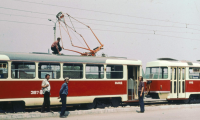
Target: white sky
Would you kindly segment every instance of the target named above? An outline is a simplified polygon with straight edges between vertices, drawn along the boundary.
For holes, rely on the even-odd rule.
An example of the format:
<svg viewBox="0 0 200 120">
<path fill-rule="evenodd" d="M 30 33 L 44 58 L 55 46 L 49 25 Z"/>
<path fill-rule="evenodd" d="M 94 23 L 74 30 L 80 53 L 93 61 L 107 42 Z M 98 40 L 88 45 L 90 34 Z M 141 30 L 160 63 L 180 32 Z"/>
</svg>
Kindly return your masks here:
<svg viewBox="0 0 200 120">
<path fill-rule="evenodd" d="M 47 20 L 49 19 L 56 20 L 56 14 L 61 11 L 64 13 L 69 13 L 71 16 L 88 25 L 92 28 L 97 36 L 104 45 L 104 49 L 96 53 L 100 55 L 104 53 L 109 56 L 113 56 L 126 57 L 130 59 L 137 59 L 142 60 L 144 68 L 148 61 L 156 60 L 157 58 L 166 57 L 174 58 L 180 60 L 184 60 L 195 61 L 200 59 L 199 53 L 200 49 L 198 45 L 200 42 L 200 0 L 33 0 L 35 1 L 27 0 L 0 0 L 0 51 L 21 52 L 47 52 L 54 39 L 53 29 L 54 23 Z M 87 27 L 81 25 L 74 21 L 72 21 L 77 31 L 82 34 L 91 48 L 92 49 L 99 45 L 95 38 L 88 29 L 78 29 Z M 70 44 L 70 42 L 66 32 L 62 31 L 64 46 L 66 48 L 77 50 L 85 53 L 85 50 L 73 48 Z M 75 45 L 83 46 L 83 41 L 79 42 L 77 38 L 71 33 Z M 79 54 L 68 51 L 61 51 L 65 54 L 73 54 L 77 55 Z M 57 23 L 57 37 L 60 37 L 59 29 Z M 34 23 L 32 24 L 26 24 L 28 23 Z"/>
</svg>

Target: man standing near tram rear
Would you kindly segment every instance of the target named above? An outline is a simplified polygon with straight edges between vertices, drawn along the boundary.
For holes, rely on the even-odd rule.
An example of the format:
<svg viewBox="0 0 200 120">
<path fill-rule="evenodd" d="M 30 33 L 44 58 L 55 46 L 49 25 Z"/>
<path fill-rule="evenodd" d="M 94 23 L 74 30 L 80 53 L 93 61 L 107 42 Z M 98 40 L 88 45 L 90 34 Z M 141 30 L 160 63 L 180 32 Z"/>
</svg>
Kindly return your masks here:
<svg viewBox="0 0 200 120">
<path fill-rule="evenodd" d="M 50 84 L 48 80 L 49 80 L 50 76 L 51 75 L 47 74 L 46 73 L 45 78 L 42 83 L 42 85 L 41 85 L 44 97 L 44 100 L 41 111 L 42 113 L 46 113 L 45 112 L 44 110 L 46 106 L 47 108 L 47 112 L 50 112 L 50 88 L 51 90 Z"/>
<path fill-rule="evenodd" d="M 68 94 L 68 89 L 69 77 L 67 77 L 63 80 L 65 81 L 62 85 L 60 91 L 60 96 L 57 98 L 60 99 L 61 97 L 62 106 L 60 116 L 62 118 L 68 117 L 63 114 L 65 114 L 66 104 L 66 98 Z"/>
<path fill-rule="evenodd" d="M 141 76 L 138 78 L 140 83 L 139 84 L 138 89 L 139 103 L 140 107 L 140 111 L 136 111 L 139 113 L 144 113 L 144 100 L 143 102 L 144 94 L 144 86 L 143 77 Z"/>
<path fill-rule="evenodd" d="M 61 38 L 60 39 L 58 36 L 57 41 L 53 42 L 52 46 L 51 44 L 51 49 L 53 52 L 53 54 L 62 54 L 59 52 L 63 49 L 61 48 L 59 43 Z"/>
</svg>

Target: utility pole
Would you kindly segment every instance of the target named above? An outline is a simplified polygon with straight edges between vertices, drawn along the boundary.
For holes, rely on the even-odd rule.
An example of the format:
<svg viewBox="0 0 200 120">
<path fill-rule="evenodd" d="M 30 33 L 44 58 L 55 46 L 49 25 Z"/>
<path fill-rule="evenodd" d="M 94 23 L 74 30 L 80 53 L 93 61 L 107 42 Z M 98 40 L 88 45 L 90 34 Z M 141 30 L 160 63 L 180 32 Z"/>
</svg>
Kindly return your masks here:
<svg viewBox="0 0 200 120">
<path fill-rule="evenodd" d="M 54 41 L 56 41 L 56 22 L 55 25 L 53 29 L 54 29 Z"/>
<path fill-rule="evenodd" d="M 56 24 L 58 21 L 57 19 L 56 22 L 55 22 L 50 19 L 48 19 L 48 20 L 53 22 L 54 24 L 53 31 L 54 29 L 54 41 L 56 41 Z"/>
</svg>

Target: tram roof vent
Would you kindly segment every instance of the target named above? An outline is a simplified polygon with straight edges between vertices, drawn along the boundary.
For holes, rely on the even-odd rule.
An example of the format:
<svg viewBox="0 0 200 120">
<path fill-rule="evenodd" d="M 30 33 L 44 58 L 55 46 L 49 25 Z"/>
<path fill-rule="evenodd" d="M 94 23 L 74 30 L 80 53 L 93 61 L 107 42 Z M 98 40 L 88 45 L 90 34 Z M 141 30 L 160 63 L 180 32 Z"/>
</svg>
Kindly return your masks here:
<svg viewBox="0 0 200 120">
<path fill-rule="evenodd" d="M 185 60 L 181 60 L 180 62 L 184 62 L 188 64 L 189 65 L 193 65 L 193 63 L 189 61 Z"/>
<path fill-rule="evenodd" d="M 187 62 L 188 65 L 193 65 L 193 63 L 191 62 Z"/>
<path fill-rule="evenodd" d="M 178 61 L 178 60 L 170 58 L 158 58 L 158 60 L 165 60 L 174 61 Z"/>
<path fill-rule="evenodd" d="M 49 53 L 37 52 L 31 52 L 34 54 L 51 54 Z"/>
<path fill-rule="evenodd" d="M 116 58 L 123 59 L 127 59 L 127 57 L 120 57 L 112 56 L 108 56 L 108 58 Z"/>
</svg>

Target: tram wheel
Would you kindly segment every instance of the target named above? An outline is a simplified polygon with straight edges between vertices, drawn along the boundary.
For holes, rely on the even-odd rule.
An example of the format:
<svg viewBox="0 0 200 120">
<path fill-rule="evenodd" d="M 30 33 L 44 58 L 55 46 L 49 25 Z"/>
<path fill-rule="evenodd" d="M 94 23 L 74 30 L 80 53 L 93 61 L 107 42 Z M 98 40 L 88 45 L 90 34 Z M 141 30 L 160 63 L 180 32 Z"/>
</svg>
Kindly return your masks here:
<svg viewBox="0 0 200 120">
<path fill-rule="evenodd" d="M 89 103 L 85 106 L 89 109 L 91 109 L 96 107 L 96 100 L 94 100 L 93 103 Z"/>
<path fill-rule="evenodd" d="M 24 112 L 25 110 L 25 102 L 21 101 L 16 101 L 18 102 L 13 102 L 13 111 L 16 112 Z"/>
<path fill-rule="evenodd" d="M 173 103 L 173 101 L 172 100 L 168 100 L 167 99 L 168 103 Z"/>
<path fill-rule="evenodd" d="M 118 107 L 119 106 L 121 102 L 120 98 L 112 98 L 111 101 L 113 107 Z"/>
<path fill-rule="evenodd" d="M 190 98 L 186 99 L 188 100 L 183 100 L 183 103 L 187 104 L 190 103 Z"/>
</svg>

